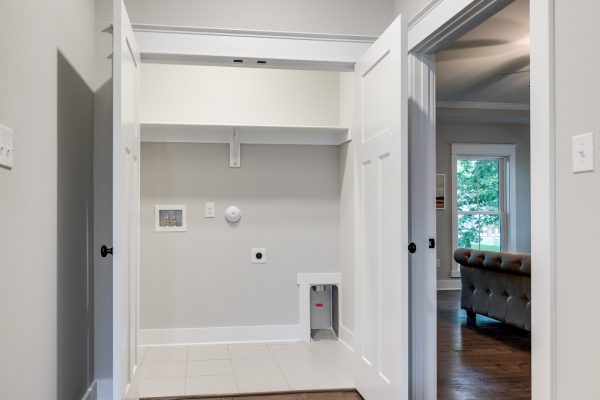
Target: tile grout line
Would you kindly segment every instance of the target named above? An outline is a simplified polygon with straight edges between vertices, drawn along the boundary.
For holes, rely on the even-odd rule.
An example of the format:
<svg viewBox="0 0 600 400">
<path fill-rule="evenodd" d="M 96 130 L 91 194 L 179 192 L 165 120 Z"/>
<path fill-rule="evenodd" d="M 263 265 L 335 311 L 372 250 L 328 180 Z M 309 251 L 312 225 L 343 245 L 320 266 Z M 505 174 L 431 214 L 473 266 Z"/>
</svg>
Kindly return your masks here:
<svg viewBox="0 0 600 400">
<path fill-rule="evenodd" d="M 333 370 L 333 368 L 331 369 L 327 367 L 323 361 L 321 356 L 318 355 L 310 349 L 310 346 L 307 346 L 311 352 L 315 357 L 318 361 L 321 366 L 329 373 L 342 389 L 343 385 L 343 384 L 340 379 L 336 376 Z M 322 357 L 333 357 L 337 358 L 339 356 L 337 355 L 326 355 Z M 340 343 L 339 340 L 338 343 Z"/>
<path fill-rule="evenodd" d="M 275 362 L 279 371 L 284 379 L 289 390 L 292 390 L 291 386 L 288 380 L 286 375 L 279 364 L 278 360 L 277 359 L 273 353 L 271 349 L 270 344 L 267 343 L 267 348 L 268 350 Z"/>
<path fill-rule="evenodd" d="M 186 346 L 186 351 L 185 370 L 184 385 L 184 389 L 183 394 L 186 395 L 187 395 L 188 380 L 188 374 L 187 376 L 188 370 L 189 354 L 189 350 L 190 346 Z"/>
<path fill-rule="evenodd" d="M 229 361 L 232 369 L 232 375 L 233 377 L 236 390 L 237 393 L 240 393 L 236 372 L 234 367 L 232 358 L 230 350 L 230 345 L 228 344 L 226 344 L 227 353 L 229 357 Z"/>
<path fill-rule="evenodd" d="M 186 365 L 186 385 L 188 378 L 205 378 L 214 377 L 231 376 L 234 380 L 235 389 L 235 393 L 238 393 L 238 387 L 234 372 L 228 345 L 226 344 L 217 344 L 215 345 L 207 344 L 196 345 L 199 346 L 224 346 L 227 351 L 228 358 L 224 359 L 222 357 L 210 356 L 206 358 L 196 360 L 192 360 L 190 353 L 190 347 L 195 345 L 188 345 L 188 351 L 187 364 L 192 362 L 197 363 L 206 363 L 223 361 L 227 361 L 231 367 L 231 373 L 220 373 L 212 372 L 206 373 L 190 376 L 188 376 L 189 367 Z M 230 394 L 230 392 L 225 392 L 223 393 L 186 393 L 185 396 L 201 396 L 210 395 L 221 396 L 226 394 Z M 186 388 L 187 391 L 187 385 Z"/>
</svg>

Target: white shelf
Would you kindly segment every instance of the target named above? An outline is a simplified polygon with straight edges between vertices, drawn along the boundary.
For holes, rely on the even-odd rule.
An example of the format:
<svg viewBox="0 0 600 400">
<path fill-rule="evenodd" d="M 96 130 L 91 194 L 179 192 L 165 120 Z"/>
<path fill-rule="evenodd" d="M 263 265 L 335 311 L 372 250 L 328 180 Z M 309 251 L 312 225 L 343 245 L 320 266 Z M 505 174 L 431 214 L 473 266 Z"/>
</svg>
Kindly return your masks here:
<svg viewBox="0 0 600 400">
<path fill-rule="evenodd" d="M 141 142 L 204 143 L 231 143 L 234 130 L 237 128 L 240 144 L 285 144 L 308 145 L 339 145 L 350 140 L 349 127 L 296 126 L 276 126 L 242 125 L 196 124 L 148 123 L 141 123 Z"/>
</svg>

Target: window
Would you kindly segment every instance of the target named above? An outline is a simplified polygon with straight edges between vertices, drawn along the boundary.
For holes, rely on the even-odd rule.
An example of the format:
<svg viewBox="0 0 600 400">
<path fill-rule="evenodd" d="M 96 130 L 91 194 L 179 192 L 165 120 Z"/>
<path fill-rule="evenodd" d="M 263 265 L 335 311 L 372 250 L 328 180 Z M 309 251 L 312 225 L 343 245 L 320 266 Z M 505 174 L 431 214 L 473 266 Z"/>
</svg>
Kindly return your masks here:
<svg viewBox="0 0 600 400">
<path fill-rule="evenodd" d="M 460 247 L 488 251 L 510 251 L 514 249 L 513 241 L 514 235 L 510 228 L 514 227 L 511 210 L 514 210 L 514 190 L 510 190 L 511 184 L 514 180 L 514 145 L 486 145 L 452 144 L 453 204 L 453 249 Z M 456 265 L 451 276 L 459 276 L 459 269 Z"/>
<path fill-rule="evenodd" d="M 504 196 L 505 190 L 505 181 L 504 172 L 505 158 L 456 157 L 456 183 L 457 247 L 470 248 L 479 250 L 502 251 L 506 242 L 506 235 L 503 228 L 506 227 L 506 217 Z"/>
</svg>

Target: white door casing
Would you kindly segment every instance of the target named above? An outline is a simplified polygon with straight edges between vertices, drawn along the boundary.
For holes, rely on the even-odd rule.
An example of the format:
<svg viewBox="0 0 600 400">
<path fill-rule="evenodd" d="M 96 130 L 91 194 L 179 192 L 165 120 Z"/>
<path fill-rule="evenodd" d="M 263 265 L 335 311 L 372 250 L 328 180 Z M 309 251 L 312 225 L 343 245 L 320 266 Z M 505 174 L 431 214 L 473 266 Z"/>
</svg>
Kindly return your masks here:
<svg viewBox="0 0 600 400">
<path fill-rule="evenodd" d="M 409 233 L 410 241 L 416 244 L 417 252 L 410 255 L 411 303 L 411 400 L 437 399 L 437 270 L 436 266 L 437 250 L 431 246 L 428 239 L 436 239 L 436 225 L 435 184 L 436 166 L 435 89 L 435 54 L 416 53 L 408 55 L 409 75 L 409 101 L 410 185 L 410 216 Z"/>
<path fill-rule="evenodd" d="M 356 152 L 357 212 L 357 286 L 358 292 L 357 355 L 358 361 L 356 387 L 366 400 L 407 400 L 409 391 L 409 359 L 408 232 L 408 155 L 407 124 L 407 69 L 406 30 L 400 15 L 373 45 L 355 66 L 358 99 L 357 128 L 354 140 Z"/>
<path fill-rule="evenodd" d="M 130 399 L 139 399 L 139 390 L 136 379 L 136 374 L 138 367 L 137 353 L 138 341 L 138 319 L 139 302 L 138 297 L 139 275 L 139 212 L 140 200 L 139 196 L 140 174 L 139 164 L 140 156 L 140 131 L 138 107 L 140 54 L 137 48 L 133 31 L 124 5 L 122 0 L 115 0 L 114 7 L 113 58 L 113 253 L 113 400 Z"/>
</svg>

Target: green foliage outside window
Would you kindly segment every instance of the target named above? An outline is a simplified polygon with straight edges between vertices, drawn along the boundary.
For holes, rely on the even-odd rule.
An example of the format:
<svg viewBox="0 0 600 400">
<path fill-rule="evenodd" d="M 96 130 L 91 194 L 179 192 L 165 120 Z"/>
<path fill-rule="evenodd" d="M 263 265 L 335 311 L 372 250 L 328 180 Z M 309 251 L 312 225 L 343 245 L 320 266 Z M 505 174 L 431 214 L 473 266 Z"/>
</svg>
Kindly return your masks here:
<svg viewBox="0 0 600 400">
<path fill-rule="evenodd" d="M 457 210 L 473 212 L 481 211 L 488 212 L 496 212 L 500 210 L 500 172 L 501 162 L 497 160 L 457 160 L 456 172 L 457 176 Z M 500 234 L 499 236 L 501 221 L 499 215 L 471 214 L 459 214 L 458 221 L 458 247 L 497 251 L 501 251 Z"/>
</svg>

